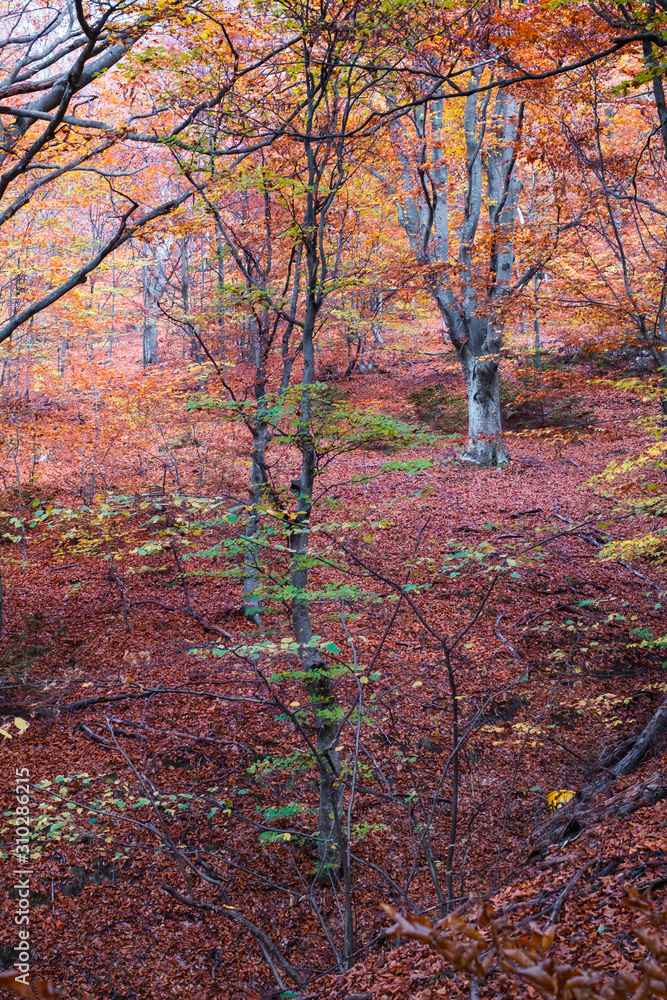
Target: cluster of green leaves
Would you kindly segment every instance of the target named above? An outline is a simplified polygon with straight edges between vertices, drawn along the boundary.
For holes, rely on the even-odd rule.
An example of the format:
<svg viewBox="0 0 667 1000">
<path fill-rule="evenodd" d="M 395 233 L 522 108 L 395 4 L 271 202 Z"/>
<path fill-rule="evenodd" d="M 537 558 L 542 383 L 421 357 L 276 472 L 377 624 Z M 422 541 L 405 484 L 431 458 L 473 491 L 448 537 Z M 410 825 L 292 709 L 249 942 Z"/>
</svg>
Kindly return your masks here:
<svg viewBox="0 0 667 1000">
<path fill-rule="evenodd" d="M 484 574 L 495 573 L 505 573 L 516 580 L 521 578 L 520 568 L 529 568 L 536 563 L 541 563 L 546 557 L 544 550 L 539 546 L 526 551 L 521 551 L 527 548 L 524 542 L 517 543 L 511 540 L 503 546 L 486 541 L 482 541 L 472 546 L 462 546 L 459 539 L 451 539 L 445 545 L 446 551 L 442 561 L 441 573 L 453 580 L 466 571 L 480 572 Z M 496 524 L 483 524 L 482 530 L 491 532 L 496 529 Z"/>
<path fill-rule="evenodd" d="M 306 814 L 312 814 L 314 811 L 298 801 L 294 801 L 279 807 L 267 807 L 257 806 L 256 812 L 261 818 L 262 825 L 270 825 L 286 820 L 291 822 L 297 817 Z M 259 836 L 259 844 L 265 844 L 278 843 L 293 840 L 293 834 L 289 831 L 278 829 L 263 831 Z"/>
<path fill-rule="evenodd" d="M 597 654 L 608 656 L 639 648 L 660 652 L 667 646 L 667 636 L 656 637 L 651 629 L 645 626 L 627 627 L 638 620 L 638 615 L 624 614 L 623 610 L 631 611 L 628 600 L 621 601 L 618 610 L 603 607 L 619 599 L 613 597 L 579 600 L 577 607 L 599 611 L 603 614 L 594 622 L 588 617 L 580 617 L 573 615 L 563 621 L 545 620 L 523 628 L 524 634 L 544 637 L 550 647 L 547 658 L 554 662 L 562 662 L 578 653 L 590 656 Z M 607 633 L 609 626 L 618 626 L 622 630 L 616 639 Z M 574 673 L 582 673 L 581 666 L 574 666 Z M 660 603 L 655 607 L 660 610 Z"/>
<path fill-rule="evenodd" d="M 335 456 L 356 450 L 397 449 L 433 444 L 435 440 L 433 435 L 373 408 L 355 406 L 341 393 L 326 383 L 316 383 L 306 388 L 298 384 L 281 393 L 269 393 L 263 398 L 260 411 L 255 400 L 237 400 L 201 393 L 189 400 L 186 405 L 188 410 L 208 410 L 217 409 L 226 411 L 231 419 L 242 421 L 262 419 L 284 442 L 297 445 L 303 432 L 303 417 L 304 397 L 307 392 L 310 415 L 308 433 L 312 436 L 320 463 Z"/>
<path fill-rule="evenodd" d="M 52 780 L 45 777 L 32 786 L 34 793 L 42 796 L 42 800 L 34 807 L 37 817 L 31 824 L 31 857 L 37 861 L 48 842 L 77 842 L 83 837 L 93 834 L 109 845 L 116 841 L 114 827 L 125 818 L 133 818 L 133 810 L 143 810 L 136 817 L 144 822 L 150 821 L 156 809 L 168 820 L 193 811 L 201 819 L 211 819 L 218 813 L 230 814 L 232 802 L 229 798 L 215 799 L 211 793 L 218 791 L 217 786 L 200 793 L 182 791 L 166 793 L 152 788 L 149 798 L 144 790 L 131 784 L 114 773 L 92 777 L 87 771 L 57 776 Z M 12 809 L 2 814 L 11 822 L 0 829 L 0 836 L 6 836 L 10 832 L 15 815 Z"/>
<path fill-rule="evenodd" d="M 158 496 L 151 494 L 119 494 L 107 492 L 97 494 L 90 505 L 48 505 L 39 500 L 33 501 L 31 519 L 22 522 L 5 511 L 0 515 L 7 523 L 27 530 L 41 528 L 46 530 L 52 541 L 54 555 L 65 556 L 73 553 L 99 556 L 106 559 L 119 558 L 126 554 L 151 555 L 162 552 L 175 536 L 186 544 L 189 534 L 200 534 L 207 528 L 236 523 L 241 515 L 239 506 L 230 510 L 229 496 L 196 497 L 175 493 Z M 135 546 L 141 531 L 154 533 L 158 536 Z M 14 542 L 21 542 L 21 535 L 4 534 Z"/>
<path fill-rule="evenodd" d="M 632 634 L 640 641 L 629 645 L 652 650 L 656 649 L 660 652 L 667 649 L 667 634 L 660 637 L 656 637 L 650 628 L 643 627 L 632 630 Z M 662 665 L 667 668 L 667 663 Z"/>
</svg>

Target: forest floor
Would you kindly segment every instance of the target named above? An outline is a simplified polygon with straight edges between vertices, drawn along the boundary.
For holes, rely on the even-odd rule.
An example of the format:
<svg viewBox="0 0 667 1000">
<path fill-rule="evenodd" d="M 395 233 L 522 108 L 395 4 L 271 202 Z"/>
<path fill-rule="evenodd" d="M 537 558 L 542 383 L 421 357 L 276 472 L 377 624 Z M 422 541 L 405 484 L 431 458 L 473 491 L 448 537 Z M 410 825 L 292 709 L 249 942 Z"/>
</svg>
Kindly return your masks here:
<svg viewBox="0 0 667 1000">
<path fill-rule="evenodd" d="M 559 906 L 558 953 L 597 968 L 621 968 L 636 961 L 640 946 L 629 931 L 622 901 L 628 885 L 653 888 L 657 899 L 667 883 L 667 747 L 660 743 L 638 771 L 600 793 L 597 813 L 550 846 L 546 793 L 556 789 L 579 790 L 591 782 L 604 752 L 643 728 L 667 689 L 662 657 L 649 638 L 664 633 L 667 572 L 658 565 L 598 560 L 595 553 L 608 535 L 624 537 L 639 530 L 590 479 L 642 441 L 633 420 L 650 406 L 600 380 L 592 361 L 544 376 L 559 382 L 560 413 L 545 421 L 521 406 L 522 380 L 508 378 L 510 463 L 499 469 L 478 469 L 460 461 L 458 440 L 446 438 L 395 457 L 423 464 L 371 476 L 394 457 L 377 451 L 340 456 L 323 479 L 344 519 L 336 541 L 389 580 L 404 581 L 406 561 L 414 557 L 412 580 L 430 585 L 414 598 L 429 627 L 451 638 L 472 623 L 454 655 L 462 729 L 472 726 L 462 765 L 458 836 L 454 867 L 456 897 L 489 892 L 498 906 L 521 903 L 520 916 L 548 915 L 575 874 L 584 869 Z M 256 679 L 246 665 L 211 654 L 202 621 L 241 642 L 257 641 L 260 631 L 243 619 L 238 584 L 208 573 L 188 576 L 186 592 L 174 567 L 144 558 L 151 572 L 130 573 L 143 559 L 128 560 L 119 583 L 99 556 L 52 554 L 48 536 L 33 534 L 25 567 L 13 556 L 3 561 L 2 725 L 8 730 L 16 716 L 31 724 L 4 741 L 0 769 L 3 798 L 18 768 L 29 767 L 32 783 L 44 782 L 43 803 L 59 785 L 84 806 L 91 785 L 112 790 L 104 801 L 117 813 L 151 823 L 150 804 L 140 798 L 139 770 L 181 805 L 201 788 L 233 787 L 249 804 L 208 818 L 193 814 L 211 843 L 230 844 L 246 862 L 226 879 L 226 898 L 270 934 L 297 967 L 319 970 L 303 993 L 310 997 L 431 998 L 463 995 L 469 984 L 420 946 L 381 939 L 388 922 L 379 904 L 396 901 L 385 877 L 404 881 L 415 841 L 415 816 L 360 791 L 354 847 L 361 859 L 354 893 L 359 960 L 345 975 L 334 969 L 303 885 L 310 860 L 305 843 L 260 843 L 251 816 L 289 795 L 290 775 L 261 772 L 262 762 L 294 750 L 294 735 L 252 700 Z M 279 995 L 254 940 L 221 912 L 192 909 L 164 892 L 163 884 L 184 888 L 179 868 L 141 834 L 136 842 L 111 821 L 99 834 L 81 832 L 76 805 L 58 810 L 58 802 L 31 880 L 33 971 L 79 1000 L 150 1000 L 167 997 L 248 1000 Z M 348 625 L 364 668 L 373 660 L 378 675 L 367 682 L 387 721 L 367 735 L 367 748 L 382 761 L 394 795 L 434 787 L 451 745 L 447 682 L 433 633 L 404 605 L 397 610 L 379 584 L 380 602 L 348 601 L 349 621 L 341 620 L 340 601 L 318 601 L 313 616 L 320 635 L 346 649 Z M 450 358 L 386 352 L 378 356 L 381 369 L 339 384 L 355 403 L 377 403 L 399 417 L 422 407 L 422 417 L 445 434 L 460 431 L 461 379 Z M 434 890 L 422 857 L 410 891 L 414 904 L 436 916 Z M 443 873 L 452 802 L 435 821 L 433 853 Z M 517 563 L 513 572 L 503 572 L 488 596 L 490 552 Z M 9 891 L 0 904 L 3 927 L 11 928 L 16 903 Z M 319 901 L 335 927 L 335 903 L 322 888 Z M 287 619 L 269 621 L 273 636 L 288 635 Z M 11 932 L 0 953 L 5 968 L 11 966 Z M 353 729 L 340 737 L 347 752 L 354 746 Z M 437 403 L 424 387 L 444 387 Z M 0 831 L 7 852 L 12 828 Z M 576 800 L 562 814 L 575 816 Z M 262 867 L 265 884 L 252 877 Z"/>
</svg>

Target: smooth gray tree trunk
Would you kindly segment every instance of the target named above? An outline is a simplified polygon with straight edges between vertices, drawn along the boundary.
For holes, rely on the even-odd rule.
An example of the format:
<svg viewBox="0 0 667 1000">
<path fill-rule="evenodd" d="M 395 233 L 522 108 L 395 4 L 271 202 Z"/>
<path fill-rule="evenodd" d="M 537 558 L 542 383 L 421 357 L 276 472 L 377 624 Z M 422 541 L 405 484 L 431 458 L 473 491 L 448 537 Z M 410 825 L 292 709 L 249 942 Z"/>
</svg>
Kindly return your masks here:
<svg viewBox="0 0 667 1000">
<path fill-rule="evenodd" d="M 169 251 L 166 246 L 158 247 L 153 264 L 145 264 L 142 268 L 142 276 L 144 311 L 142 338 L 143 350 L 143 367 L 159 363 L 158 340 L 158 322 L 160 314 L 159 305 L 167 284 L 166 265 Z"/>
<path fill-rule="evenodd" d="M 513 98 L 500 89 L 490 114 L 491 91 L 484 95 L 470 94 L 466 99 L 464 115 L 466 183 L 462 219 L 459 230 L 456 268 L 452 268 L 450 249 L 449 175 L 442 145 L 442 102 L 434 101 L 428 109 L 420 108 L 411 118 L 418 142 L 414 144 L 414 134 L 405 142 L 405 123 L 392 127 L 402 171 L 402 191 L 398 213 L 418 262 L 424 269 L 427 285 L 440 309 L 444 330 L 456 351 L 462 367 L 468 398 L 468 442 L 463 455 L 481 465 L 499 465 L 509 457 L 503 443 L 499 381 L 499 366 L 502 343 L 502 305 L 510 292 L 513 263 L 512 241 L 521 186 L 515 174 L 517 144 L 519 140 L 523 110 Z M 486 182 L 491 244 L 486 262 L 480 262 L 476 242 L 483 200 L 484 174 Z M 479 68 L 471 72 L 470 87 L 478 86 L 483 70 Z M 484 275 L 484 298 L 478 293 L 480 267 Z"/>
<path fill-rule="evenodd" d="M 197 363 L 202 363 L 204 359 L 200 344 L 190 317 L 190 286 L 189 257 L 187 236 L 181 240 L 181 292 L 184 316 L 184 323 L 188 339 L 190 358 Z"/>
</svg>

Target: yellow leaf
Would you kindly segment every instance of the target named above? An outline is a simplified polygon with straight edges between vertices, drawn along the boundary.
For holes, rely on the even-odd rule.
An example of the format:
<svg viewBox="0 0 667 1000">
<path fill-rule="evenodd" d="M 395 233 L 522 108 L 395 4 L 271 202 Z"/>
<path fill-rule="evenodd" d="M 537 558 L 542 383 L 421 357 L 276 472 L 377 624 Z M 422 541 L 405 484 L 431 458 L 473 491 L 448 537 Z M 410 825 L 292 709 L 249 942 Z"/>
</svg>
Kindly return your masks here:
<svg viewBox="0 0 667 1000">
<path fill-rule="evenodd" d="M 290 707 L 293 708 L 301 707 L 300 706 L 301 703 L 298 701 L 294 701 L 290 703 Z"/>
<path fill-rule="evenodd" d="M 421 681 L 417 681 L 412 684 L 413 689 L 414 688 L 419 688 L 422 686 L 423 686 Z"/>
<path fill-rule="evenodd" d="M 287 833 L 284 833 L 283 835 L 283 839 L 284 841 L 288 841 L 291 840 L 291 834 Z"/>
<path fill-rule="evenodd" d="M 28 729 L 30 724 L 23 719 L 19 717 L 14 717 L 14 726 L 22 732 Z"/>
<path fill-rule="evenodd" d="M 8 739 L 12 740 L 12 735 L 3 728 L 0 728 L 0 733 Z"/>
</svg>

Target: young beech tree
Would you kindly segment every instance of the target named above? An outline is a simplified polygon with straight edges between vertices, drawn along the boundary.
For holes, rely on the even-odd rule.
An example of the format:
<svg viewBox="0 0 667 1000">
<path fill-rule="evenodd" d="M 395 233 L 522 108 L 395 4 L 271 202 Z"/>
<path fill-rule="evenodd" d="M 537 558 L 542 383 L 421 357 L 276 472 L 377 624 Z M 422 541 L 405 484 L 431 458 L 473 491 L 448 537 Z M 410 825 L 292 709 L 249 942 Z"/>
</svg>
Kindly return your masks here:
<svg viewBox="0 0 667 1000">
<path fill-rule="evenodd" d="M 247 334 L 239 343 L 240 360 L 251 363 L 254 405 L 248 406 L 225 381 L 232 406 L 241 416 L 252 438 L 249 496 L 245 534 L 243 585 L 243 607 L 246 616 L 258 625 L 263 625 L 260 589 L 262 570 L 262 545 L 259 539 L 262 507 L 281 505 L 267 459 L 267 448 L 272 438 L 272 428 L 281 413 L 281 404 L 291 380 L 292 368 L 303 344 L 292 345 L 293 330 L 303 327 L 299 315 L 303 246 L 290 235 L 293 219 L 285 212 L 284 195 L 277 192 L 274 172 L 280 163 L 275 149 L 270 156 L 263 151 L 237 175 L 231 188 L 217 186 L 204 196 L 210 212 L 214 215 L 218 239 L 223 241 L 229 252 L 230 281 L 221 287 L 223 294 L 235 307 Z M 279 336 L 281 359 L 279 385 L 271 384 L 271 356 Z M 202 343 L 208 357 L 213 357 L 208 341 Z"/>
<path fill-rule="evenodd" d="M 272 99 L 238 91 L 236 115 L 212 122 L 217 147 L 225 142 L 248 145 L 256 136 L 274 134 L 271 149 L 248 170 L 230 197 L 228 188 L 221 205 L 210 195 L 211 163 L 195 157 L 187 164 L 177 151 L 179 162 L 207 204 L 238 274 L 252 328 L 250 359 L 254 365 L 254 409 L 245 407 L 243 417 L 253 437 L 249 515 L 246 530 L 244 600 L 246 613 L 258 622 L 261 614 L 258 592 L 261 552 L 258 532 L 263 503 L 275 488 L 270 481 L 267 449 L 273 429 L 280 423 L 280 403 L 297 370 L 293 362 L 298 355 L 300 383 L 291 387 L 296 406 L 289 438 L 299 457 L 280 499 L 285 508 L 291 498 L 292 509 L 283 511 L 288 556 L 292 631 L 298 647 L 301 671 L 313 716 L 320 783 L 318 819 L 318 879 L 330 879 L 341 871 L 348 877 L 341 807 L 340 755 L 338 745 L 340 714 L 331 668 L 314 639 L 309 598 L 309 548 L 315 479 L 320 466 L 316 426 L 321 416 L 316 381 L 315 342 L 324 305 L 330 295 L 341 292 L 340 266 L 352 217 L 342 196 L 368 136 L 377 128 L 377 113 L 372 110 L 372 95 L 389 72 L 383 35 L 376 29 L 381 9 L 365 0 L 344 0 L 313 9 L 285 2 L 273 6 L 268 20 L 255 26 L 277 37 L 297 26 L 300 38 L 287 63 L 272 65 Z M 271 394 L 277 405 L 269 408 L 270 353 L 278 337 L 282 337 L 282 374 Z M 290 344 L 295 330 L 299 339 L 296 348 Z M 346 927 L 348 942 L 353 931 Z"/>
<path fill-rule="evenodd" d="M 444 329 L 461 361 L 468 397 L 468 443 L 465 452 L 469 459 L 483 465 L 503 463 L 508 456 L 501 439 L 502 428 L 499 389 L 499 365 L 502 340 L 503 305 L 509 294 L 528 280 L 532 271 L 513 285 L 514 258 L 513 238 L 521 185 L 516 167 L 525 107 L 504 90 L 475 92 L 483 77 L 483 66 L 472 70 L 462 116 L 455 109 L 439 100 L 418 107 L 412 114 L 394 122 L 390 131 L 397 160 L 400 189 L 393 192 L 397 199 L 399 217 L 429 289 L 439 307 Z M 488 216 L 486 226 L 482 217 L 484 207 Z"/>
</svg>

